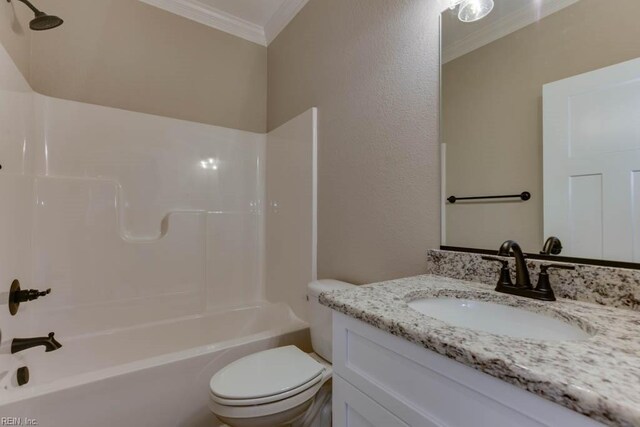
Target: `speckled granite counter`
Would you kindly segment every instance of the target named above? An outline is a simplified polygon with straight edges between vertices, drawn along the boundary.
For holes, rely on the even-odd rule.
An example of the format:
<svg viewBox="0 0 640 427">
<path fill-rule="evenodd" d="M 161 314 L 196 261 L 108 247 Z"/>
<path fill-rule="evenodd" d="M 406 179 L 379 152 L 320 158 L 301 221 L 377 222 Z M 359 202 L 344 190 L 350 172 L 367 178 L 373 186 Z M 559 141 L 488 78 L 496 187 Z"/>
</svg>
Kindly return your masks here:
<svg viewBox="0 0 640 427">
<path fill-rule="evenodd" d="M 640 311 L 640 270 L 580 264 L 573 264 L 576 270 L 551 270 L 550 275 L 554 290 L 557 297 Z M 427 258 L 427 273 L 442 276 L 494 285 L 500 269 L 495 263 L 489 263 L 483 260 L 481 254 L 449 251 L 433 249 L 428 251 Z M 526 259 L 532 278 L 537 277 L 541 265 L 550 262 L 546 260 Z M 503 258 L 508 260 L 514 272 L 514 257 Z"/>
<path fill-rule="evenodd" d="M 497 293 L 492 286 L 431 275 L 426 275 L 363 286 L 350 290 L 328 292 L 321 295 L 320 302 L 326 306 L 505 381 L 609 425 L 620 426 L 640 426 L 640 312 L 569 300 L 543 302 Z M 429 297 L 455 297 L 494 302 L 522 308 L 564 320 L 581 328 L 593 337 L 584 341 L 541 341 L 511 338 L 473 330 L 451 326 L 413 310 L 407 305 L 408 301 Z"/>
</svg>

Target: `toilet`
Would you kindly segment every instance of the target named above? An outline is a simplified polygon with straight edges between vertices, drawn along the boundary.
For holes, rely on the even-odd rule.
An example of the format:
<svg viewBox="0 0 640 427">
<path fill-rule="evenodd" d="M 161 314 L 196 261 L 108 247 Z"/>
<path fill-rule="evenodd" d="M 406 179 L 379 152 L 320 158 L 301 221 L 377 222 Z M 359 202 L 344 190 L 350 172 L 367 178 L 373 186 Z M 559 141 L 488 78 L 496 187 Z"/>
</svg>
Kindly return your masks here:
<svg viewBox="0 0 640 427">
<path fill-rule="evenodd" d="M 318 298 L 321 293 L 333 290 L 351 288 L 355 285 L 333 280 L 320 280 L 308 284 L 308 293 L 311 337 L 314 353 L 308 354 L 293 346 L 282 347 L 258 352 L 242 358 L 224 367 L 211 378 L 209 408 L 221 421 L 232 427 L 269 427 L 293 425 L 295 427 L 331 427 L 331 390 L 329 381 L 332 376 L 332 314 L 330 309 L 319 304 Z"/>
</svg>

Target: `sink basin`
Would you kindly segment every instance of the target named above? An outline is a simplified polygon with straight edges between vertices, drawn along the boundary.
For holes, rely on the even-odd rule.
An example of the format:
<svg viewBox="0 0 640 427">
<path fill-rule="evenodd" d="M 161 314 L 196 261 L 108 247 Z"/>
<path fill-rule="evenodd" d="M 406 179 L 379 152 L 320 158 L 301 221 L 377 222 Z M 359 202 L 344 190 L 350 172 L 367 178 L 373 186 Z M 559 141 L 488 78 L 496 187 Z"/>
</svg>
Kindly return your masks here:
<svg viewBox="0 0 640 427">
<path fill-rule="evenodd" d="M 467 299 L 447 298 L 427 298 L 412 301 L 408 303 L 409 307 L 425 315 L 442 321 L 453 326 L 462 327 L 515 338 L 522 338 L 551 341 L 582 340 L 587 340 L 591 336 L 578 327 L 565 322 L 556 318 L 522 309 L 495 303 Z"/>
</svg>

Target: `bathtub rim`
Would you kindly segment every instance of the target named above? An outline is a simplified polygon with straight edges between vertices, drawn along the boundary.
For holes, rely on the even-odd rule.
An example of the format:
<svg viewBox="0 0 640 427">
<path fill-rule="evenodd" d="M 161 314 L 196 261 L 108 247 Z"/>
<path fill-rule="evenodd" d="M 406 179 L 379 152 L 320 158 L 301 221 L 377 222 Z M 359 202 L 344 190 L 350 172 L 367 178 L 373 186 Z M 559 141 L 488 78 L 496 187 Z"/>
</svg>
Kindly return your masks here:
<svg viewBox="0 0 640 427">
<path fill-rule="evenodd" d="M 11 404 L 57 392 L 112 378 L 123 376 L 131 373 L 181 361 L 189 358 L 193 358 L 223 350 L 248 344 L 253 342 L 275 338 L 309 329 L 309 324 L 294 314 L 287 304 L 291 317 L 289 323 L 280 327 L 215 343 L 207 344 L 136 360 L 92 371 L 77 374 L 42 384 L 36 384 L 29 388 L 8 390 L 7 396 L 0 396 L 0 408 Z M 200 316 L 205 316 L 213 313 L 204 313 Z"/>
</svg>

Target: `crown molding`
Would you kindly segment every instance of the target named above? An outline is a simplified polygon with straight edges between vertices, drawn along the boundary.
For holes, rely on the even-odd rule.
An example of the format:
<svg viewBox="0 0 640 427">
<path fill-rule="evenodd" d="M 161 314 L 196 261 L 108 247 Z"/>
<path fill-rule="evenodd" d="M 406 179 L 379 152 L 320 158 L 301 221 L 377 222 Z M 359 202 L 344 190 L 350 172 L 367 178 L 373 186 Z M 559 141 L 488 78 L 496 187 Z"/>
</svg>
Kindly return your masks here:
<svg viewBox="0 0 640 427">
<path fill-rule="evenodd" d="M 307 3 L 310 0 L 285 0 L 268 21 L 264 28 L 257 24 L 242 19 L 196 0 L 139 0 L 145 3 L 219 30 L 261 45 L 266 46 L 277 37 L 277 36 Z"/>
<path fill-rule="evenodd" d="M 269 20 L 265 26 L 264 31 L 267 44 L 270 44 L 278 35 L 293 19 L 307 3 L 310 0 L 285 0 Z"/>
<path fill-rule="evenodd" d="M 441 12 L 443 12 L 450 8 L 454 0 L 439 0 L 439 2 L 441 6 Z"/>
<path fill-rule="evenodd" d="M 442 62 L 446 63 L 503 37 L 573 4 L 580 0 L 543 0 L 538 8 L 523 8 L 515 11 L 507 15 L 490 25 L 483 27 L 457 42 L 443 48 L 442 57 Z"/>
<path fill-rule="evenodd" d="M 145 3 L 200 23 L 261 45 L 266 46 L 267 44 L 264 29 L 258 25 L 202 3 L 197 0 L 139 0 Z"/>
</svg>

